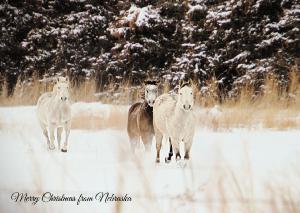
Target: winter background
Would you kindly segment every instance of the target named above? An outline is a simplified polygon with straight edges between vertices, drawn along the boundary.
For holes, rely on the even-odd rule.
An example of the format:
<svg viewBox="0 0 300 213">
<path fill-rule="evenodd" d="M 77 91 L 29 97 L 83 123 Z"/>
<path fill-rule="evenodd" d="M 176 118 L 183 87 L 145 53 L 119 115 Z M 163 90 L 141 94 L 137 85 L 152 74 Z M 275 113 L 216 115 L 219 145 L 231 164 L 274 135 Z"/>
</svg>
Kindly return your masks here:
<svg viewBox="0 0 300 213">
<path fill-rule="evenodd" d="M 68 0 L 64 1 L 52 0 L 3 1 L 0 5 L 0 90 L 1 94 L 0 101 L 0 212 L 153 212 L 300 212 L 300 151 L 299 140 L 300 118 L 299 61 L 300 31 L 300 2 L 296 0 L 196 0 L 177 1 L 145 0 L 126 1 Z M 127 110 L 132 103 L 139 100 L 143 81 L 147 79 L 159 79 L 161 83 L 160 93 L 176 88 L 179 79 L 186 76 L 194 80 L 197 93 L 195 111 L 197 115 L 197 128 L 191 153 L 191 160 L 184 168 L 174 162 L 170 164 L 155 164 L 155 140 L 150 153 L 145 153 L 142 145 L 135 155 L 131 154 L 126 129 Z M 46 144 L 36 118 L 34 106 L 39 95 L 52 89 L 54 77 L 58 75 L 69 75 L 72 82 L 72 126 L 68 153 L 46 150 Z M 84 202 L 80 204 L 65 202 L 39 203 L 35 205 L 23 202 L 15 203 L 9 197 L 16 191 L 37 195 L 49 191 L 57 195 L 84 195 L 91 196 L 100 191 L 131 195 L 133 202 Z M 162 157 L 167 153 L 168 147 L 164 141 Z"/>
</svg>

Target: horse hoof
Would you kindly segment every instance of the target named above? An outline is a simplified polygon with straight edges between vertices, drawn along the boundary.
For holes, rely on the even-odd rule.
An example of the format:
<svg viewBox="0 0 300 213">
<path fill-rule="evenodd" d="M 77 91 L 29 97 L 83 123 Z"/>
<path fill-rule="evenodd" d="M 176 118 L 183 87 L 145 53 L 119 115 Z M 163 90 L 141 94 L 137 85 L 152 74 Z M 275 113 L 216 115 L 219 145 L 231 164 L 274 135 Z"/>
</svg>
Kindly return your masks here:
<svg viewBox="0 0 300 213">
<path fill-rule="evenodd" d="M 49 150 L 54 150 L 55 148 L 55 146 L 49 146 Z"/>
<path fill-rule="evenodd" d="M 67 152 L 67 149 L 61 149 L 62 152 Z"/>
<path fill-rule="evenodd" d="M 156 159 L 156 163 L 160 163 L 160 160 L 158 159 Z"/>
<path fill-rule="evenodd" d="M 165 163 L 170 163 L 171 161 L 171 159 L 168 159 L 166 156 L 165 161 Z"/>
<path fill-rule="evenodd" d="M 177 164 L 178 164 L 180 168 L 186 168 L 187 165 L 187 161 L 183 160 L 179 160 L 178 162 L 177 160 Z"/>
</svg>

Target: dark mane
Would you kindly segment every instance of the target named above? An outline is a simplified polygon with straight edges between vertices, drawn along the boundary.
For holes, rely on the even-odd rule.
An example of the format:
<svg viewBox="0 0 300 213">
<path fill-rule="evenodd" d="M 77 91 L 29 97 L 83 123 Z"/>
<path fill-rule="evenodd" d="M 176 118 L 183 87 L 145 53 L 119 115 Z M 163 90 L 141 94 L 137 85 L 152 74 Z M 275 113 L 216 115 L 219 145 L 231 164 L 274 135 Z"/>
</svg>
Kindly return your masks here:
<svg viewBox="0 0 300 213">
<path fill-rule="evenodd" d="M 155 80 L 146 80 L 145 83 L 147 85 L 157 85 L 157 81 Z"/>
<path fill-rule="evenodd" d="M 183 84 L 182 82 L 181 88 L 185 86 L 190 86 L 190 83 L 188 82 L 184 82 Z"/>
</svg>

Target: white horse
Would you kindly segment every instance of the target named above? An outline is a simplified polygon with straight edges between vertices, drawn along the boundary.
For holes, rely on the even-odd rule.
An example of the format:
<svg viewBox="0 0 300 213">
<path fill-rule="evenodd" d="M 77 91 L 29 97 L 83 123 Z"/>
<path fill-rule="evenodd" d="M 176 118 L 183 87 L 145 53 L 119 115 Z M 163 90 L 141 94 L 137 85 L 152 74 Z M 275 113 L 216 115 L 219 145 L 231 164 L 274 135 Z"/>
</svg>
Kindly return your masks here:
<svg viewBox="0 0 300 213">
<path fill-rule="evenodd" d="M 54 140 L 54 132 L 57 127 L 57 133 L 58 149 L 60 149 L 61 135 L 64 128 L 65 132 L 65 142 L 63 148 L 60 150 L 63 152 L 67 152 L 68 140 L 71 124 L 71 105 L 69 101 L 69 82 L 68 78 L 62 77 L 58 77 L 57 82 L 53 89 L 53 92 L 44 93 L 38 100 L 37 105 L 37 113 L 39 122 L 47 141 L 48 146 L 50 150 L 55 149 Z M 48 129 L 50 134 L 50 141 L 48 134 Z"/>
<path fill-rule="evenodd" d="M 193 95 L 193 91 L 191 87 L 192 81 L 186 82 L 181 81 L 179 89 L 177 94 L 164 94 L 158 97 L 155 102 L 153 108 L 153 121 L 155 133 L 156 143 L 156 148 L 157 152 L 156 161 L 158 164 L 160 161 L 160 153 L 162 142 L 163 135 L 170 140 L 170 150 L 168 158 L 165 158 L 166 163 L 170 162 L 173 155 L 173 148 L 176 156 L 176 161 L 181 159 L 179 147 L 181 141 L 185 142 L 184 143 L 185 151 L 184 159 L 188 160 L 190 156 L 190 151 L 193 141 L 194 132 L 195 128 L 195 117 L 193 111 L 194 100 Z"/>
</svg>

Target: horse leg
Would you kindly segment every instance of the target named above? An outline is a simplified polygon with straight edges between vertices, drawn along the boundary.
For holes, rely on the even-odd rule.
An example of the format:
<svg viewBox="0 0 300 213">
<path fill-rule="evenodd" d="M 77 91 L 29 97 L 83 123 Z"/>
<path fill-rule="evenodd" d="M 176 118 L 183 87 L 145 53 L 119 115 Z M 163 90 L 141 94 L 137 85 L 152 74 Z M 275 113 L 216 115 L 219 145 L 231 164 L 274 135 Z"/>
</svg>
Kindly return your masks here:
<svg viewBox="0 0 300 213">
<path fill-rule="evenodd" d="M 155 131 L 156 147 L 157 154 L 156 155 L 156 163 L 159 163 L 160 161 L 160 153 L 162 142 L 163 134 L 156 129 Z"/>
<path fill-rule="evenodd" d="M 40 123 L 41 127 L 43 131 L 43 134 L 45 137 L 46 138 L 48 147 L 50 146 L 50 142 L 48 134 L 47 126 L 44 124 Z"/>
<path fill-rule="evenodd" d="M 49 126 L 50 137 L 50 141 L 49 148 L 51 150 L 55 149 L 54 140 L 55 140 L 54 131 L 55 127 L 51 124 Z"/>
<path fill-rule="evenodd" d="M 189 160 L 190 156 L 190 151 L 192 144 L 192 139 L 188 139 L 186 143 L 185 144 L 185 154 L 184 158 L 185 160 Z"/>
<path fill-rule="evenodd" d="M 178 151 L 180 151 L 179 148 L 179 144 L 180 140 L 176 138 L 172 137 L 171 138 L 171 144 L 175 154 L 176 161 L 180 160 L 181 158 L 180 152 Z"/>
<path fill-rule="evenodd" d="M 169 138 L 169 144 L 170 146 L 169 153 L 168 157 L 165 158 L 165 162 L 168 163 L 172 162 L 171 161 L 171 159 L 173 155 L 173 150 L 171 140 L 171 138 Z"/>
<path fill-rule="evenodd" d="M 133 153 L 134 153 L 139 141 L 139 136 L 133 136 L 129 138 L 130 142 L 131 149 Z"/>
<path fill-rule="evenodd" d="M 70 132 L 70 122 L 67 122 L 67 125 L 66 123 L 64 127 L 65 133 L 65 140 L 63 148 L 60 150 L 63 152 L 67 152 L 68 140 L 68 139 Z"/>
<path fill-rule="evenodd" d="M 63 129 L 62 127 L 58 127 L 57 130 L 57 137 L 58 145 L 58 149 L 60 149 L 61 145 L 61 136 Z"/>
<path fill-rule="evenodd" d="M 141 136 L 146 152 L 150 152 L 151 150 L 152 141 L 153 137 L 153 134 L 149 133 L 142 133 Z"/>
</svg>

